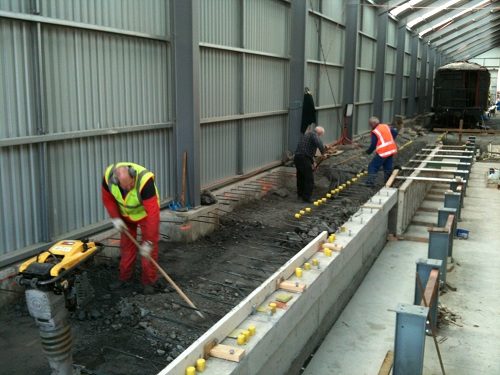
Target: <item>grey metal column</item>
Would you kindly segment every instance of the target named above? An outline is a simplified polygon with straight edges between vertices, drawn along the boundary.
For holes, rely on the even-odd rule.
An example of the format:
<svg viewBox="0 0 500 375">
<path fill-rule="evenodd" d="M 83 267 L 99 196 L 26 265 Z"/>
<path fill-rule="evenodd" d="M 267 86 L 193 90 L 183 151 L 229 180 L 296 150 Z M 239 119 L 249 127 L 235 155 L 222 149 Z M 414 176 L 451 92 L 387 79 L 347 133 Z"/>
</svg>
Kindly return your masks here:
<svg viewBox="0 0 500 375">
<path fill-rule="evenodd" d="M 453 192 L 445 192 L 444 197 L 444 207 L 449 208 L 453 208 L 457 210 L 457 221 L 460 221 L 461 217 L 461 193 Z"/>
<path fill-rule="evenodd" d="M 245 75 L 246 67 L 246 53 L 241 53 L 239 57 L 240 58 L 239 69 L 239 85 L 238 89 L 239 97 L 239 114 L 244 115 L 246 110 L 245 105 L 245 85 L 246 79 Z M 244 135 L 245 119 L 242 119 L 237 122 L 237 169 L 236 173 L 240 175 L 244 174 L 244 140 Z M 239 16 L 239 45 L 243 50 L 245 47 L 245 0 L 240 0 L 239 5 L 240 5 Z"/>
<path fill-rule="evenodd" d="M 451 251 L 450 246 L 450 241 L 454 240 L 450 231 L 450 233 L 438 231 L 433 231 L 429 229 L 428 259 L 436 259 L 442 261 L 442 264 L 440 270 L 440 284 L 444 286 L 446 282 L 447 270 L 447 263 L 448 253 Z"/>
<path fill-rule="evenodd" d="M 344 79 L 343 86 L 343 102 L 344 109 L 347 104 L 354 104 L 355 96 L 355 86 L 356 74 L 357 60 L 358 28 L 359 0 L 347 0 L 346 5 L 346 16 L 345 39 Z M 353 129 L 353 116 L 346 119 L 346 124 L 348 131 L 348 136 L 352 139 L 355 129 Z"/>
<path fill-rule="evenodd" d="M 434 79 L 435 57 L 435 51 L 433 48 L 429 47 L 429 68 L 428 77 L 427 98 L 427 106 L 426 111 L 430 111 L 433 105 L 433 89 Z"/>
<path fill-rule="evenodd" d="M 418 35 L 412 35 L 411 40 L 411 56 L 410 73 L 408 87 L 408 105 L 406 109 L 406 116 L 410 117 L 414 115 L 417 109 L 416 106 L 416 82 L 417 84 L 416 70 L 418 59 Z"/>
<path fill-rule="evenodd" d="M 43 57 L 42 23 L 37 21 L 31 30 L 33 35 L 31 49 L 32 47 L 33 65 L 34 90 L 36 94 L 33 98 L 33 101 L 36 113 L 35 121 L 37 127 L 36 134 L 42 136 L 47 133 L 46 126 L 45 78 L 44 76 Z M 50 182 L 50 173 L 48 165 L 48 143 L 42 142 L 36 146 L 38 158 L 38 173 L 37 177 L 39 178 L 38 194 L 40 202 L 40 212 L 39 216 L 40 222 L 40 240 L 48 242 L 52 239 L 53 233 L 53 215 L 49 214 L 52 210 L 48 208 L 51 207 Z M 34 1 L 34 14 L 40 15 L 40 1 Z"/>
<path fill-rule="evenodd" d="M 404 115 L 401 113 L 402 105 L 402 95 L 403 83 L 404 63 L 405 47 L 406 27 L 406 23 L 399 22 L 398 26 L 397 35 L 396 65 L 395 83 L 394 102 L 394 115 Z"/>
<path fill-rule="evenodd" d="M 421 305 L 422 299 L 422 295 L 418 281 L 420 280 L 424 292 L 429 279 L 430 274 L 433 269 L 441 270 L 440 269 L 442 265 L 442 261 L 435 259 L 418 259 L 416 266 L 416 273 L 418 274 L 419 280 L 417 278 L 416 281 L 414 296 L 414 305 Z M 436 328 L 437 322 L 437 316 L 439 297 L 439 291 L 435 296 L 435 301 L 425 301 L 430 309 L 430 314 L 432 322 L 433 328 Z"/>
<path fill-rule="evenodd" d="M 427 104 L 429 99 L 427 96 L 426 83 L 427 85 L 427 66 L 428 68 L 427 59 L 427 54 L 429 47 L 427 43 L 421 41 L 422 49 L 421 65 L 420 72 L 420 78 L 418 91 L 419 99 L 418 111 L 420 114 L 425 112 L 428 106 Z"/>
<path fill-rule="evenodd" d="M 394 350 L 394 360 L 393 375 L 421 375 L 423 370 L 423 363 L 425 347 L 426 331 L 426 322 L 429 311 L 426 307 L 403 304 L 398 304 L 396 311 L 396 328 Z"/>
<path fill-rule="evenodd" d="M 375 86 L 373 107 L 374 106 L 373 114 L 378 117 L 383 121 L 384 88 L 385 68 L 386 43 L 387 37 L 388 14 L 386 10 L 380 10 L 377 19 L 377 45 L 375 75 Z M 386 119 L 389 121 L 393 119 Z"/>
<path fill-rule="evenodd" d="M 293 0 L 291 4 L 291 23 L 290 66 L 289 116 L 288 137 L 288 149 L 294 151 L 299 139 L 300 135 L 302 108 L 304 93 L 305 65 L 306 65 L 305 48 L 305 32 L 307 13 L 307 4 L 306 0 Z"/>
<path fill-rule="evenodd" d="M 171 4 L 171 21 L 173 25 L 173 42 L 175 93 L 175 122 L 174 131 L 175 135 L 176 173 L 176 195 L 180 196 L 182 189 L 182 166 L 183 154 L 187 151 L 187 179 L 186 204 L 192 206 L 198 206 L 200 202 L 200 111 L 199 88 L 200 55 L 199 50 L 199 0 L 186 1 L 182 0 L 174 0 Z"/>
</svg>

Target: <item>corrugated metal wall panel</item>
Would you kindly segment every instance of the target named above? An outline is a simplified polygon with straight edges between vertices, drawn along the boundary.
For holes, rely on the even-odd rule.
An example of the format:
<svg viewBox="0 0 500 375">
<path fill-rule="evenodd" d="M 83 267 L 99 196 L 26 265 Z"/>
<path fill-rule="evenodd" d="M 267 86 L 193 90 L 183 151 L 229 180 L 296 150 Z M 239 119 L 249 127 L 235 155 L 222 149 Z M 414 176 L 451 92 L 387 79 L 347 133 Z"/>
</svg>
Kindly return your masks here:
<svg viewBox="0 0 500 375">
<path fill-rule="evenodd" d="M 256 113 L 268 111 L 288 109 L 288 62 L 271 58 L 249 55 L 246 59 L 245 69 L 244 96 L 245 100 L 244 107 L 246 113 Z"/>
<path fill-rule="evenodd" d="M 343 69 L 329 66 L 321 65 L 319 68 L 319 97 L 316 103 L 315 101 L 316 106 L 334 105 L 338 105 L 342 103 L 343 75 Z"/>
<path fill-rule="evenodd" d="M 313 96 L 314 101 L 316 106 L 318 105 L 316 96 L 318 91 L 317 83 L 319 83 L 318 80 L 318 68 L 322 68 L 316 64 L 307 63 L 305 71 L 305 80 L 304 82 L 305 86 L 309 88 Z"/>
<path fill-rule="evenodd" d="M 384 102 L 384 109 L 383 107 L 384 119 L 381 121 L 391 122 L 394 117 L 394 113 L 393 100 Z"/>
<path fill-rule="evenodd" d="M 42 16 L 150 34 L 154 38 L 128 36 L 122 34 L 88 30 L 84 28 L 57 26 L 49 24 L 0 19 L 0 139 L 42 134 L 67 133 L 71 140 L 43 142 L 43 137 L 35 139 L 36 144 L 0 148 L 0 178 L 3 186 L 11 186 L 9 192 L 5 189 L 0 192 L 3 201 L 9 212 L 9 217 L 3 216 L 0 231 L 0 252 L 10 252 L 101 221 L 107 217 L 100 201 L 99 185 L 106 164 L 118 161 L 130 160 L 148 167 L 156 174 L 160 192 L 163 199 L 172 195 L 174 190 L 173 129 L 163 129 L 81 138 L 71 132 L 140 125 L 168 125 L 172 120 L 172 68 L 169 42 L 155 39 L 167 35 L 169 28 L 169 0 L 125 1 L 114 0 L 106 1 L 40 1 Z M 12 1 L 0 0 L 0 10 L 32 14 L 35 1 Z M 42 53 L 39 77 L 36 64 L 39 49 Z M 42 119 L 38 114 L 37 101 L 41 97 Z M 42 92 L 35 91 L 38 78 Z M 44 175 L 48 180 L 49 186 L 43 186 Z M 36 38 L 38 26 L 41 30 L 40 39 Z M 48 207 L 48 212 L 42 211 L 44 206 Z"/>
<path fill-rule="evenodd" d="M 240 20 L 241 18 L 241 0 L 210 0 L 200 2 L 200 41 L 203 42 L 221 45 L 237 47 L 242 47 L 242 28 Z"/>
<path fill-rule="evenodd" d="M 32 135 L 36 134 L 35 107 L 33 102 L 35 95 L 33 81 L 34 68 L 33 61 L 33 52 L 31 48 L 33 41 L 30 24 L 22 22 L 0 19 L 0 118 L 0 138 L 8 138 Z"/>
<path fill-rule="evenodd" d="M 356 108 L 356 125 L 355 134 L 360 134 L 369 130 L 371 130 L 368 123 L 368 119 L 373 115 L 373 105 L 371 104 L 365 104 L 363 105 L 357 105 Z"/>
<path fill-rule="evenodd" d="M 274 116 L 265 118 L 257 118 L 245 121 L 243 128 L 243 139 L 245 140 L 243 144 L 243 172 L 245 173 L 259 168 L 272 162 L 281 160 L 286 144 L 285 130 L 288 122 L 288 116 Z"/>
<path fill-rule="evenodd" d="M 245 7 L 244 14 L 245 14 L 244 47 L 248 49 L 273 53 L 282 56 L 286 56 L 289 54 L 290 32 L 290 6 L 285 2 L 274 0 L 253 0 L 244 2 Z"/>
<path fill-rule="evenodd" d="M 306 26 L 306 32 L 305 55 L 306 59 L 317 60 L 321 58 L 319 46 L 318 30 L 320 21 L 318 17 L 309 13 L 307 17 Z"/>
<path fill-rule="evenodd" d="M 396 49 L 387 46 L 386 48 L 385 65 L 385 72 L 390 73 L 394 73 L 396 72 L 396 68 L 397 54 Z"/>
<path fill-rule="evenodd" d="M 171 178 L 174 174 L 173 163 L 170 152 L 173 146 L 172 130 L 162 130 L 130 133 L 111 136 L 86 138 L 49 143 L 48 154 L 50 169 L 49 173 L 50 209 L 49 215 L 53 225 L 53 231 L 52 236 L 57 236 L 74 229 L 81 228 L 102 220 L 107 217 L 101 202 L 100 193 L 101 180 L 105 169 L 108 165 L 120 161 L 129 161 L 137 163 L 146 167 L 154 173 L 160 196 L 163 201 L 173 194 L 174 182 Z"/>
<path fill-rule="evenodd" d="M 167 44 L 163 42 L 87 31 L 83 30 L 45 26 L 43 32 L 44 55 L 43 60 L 44 73 L 46 81 L 47 131 L 56 133 L 66 131 L 85 130 L 146 124 L 166 123 L 171 118 L 170 89 L 169 62 L 170 58 Z"/>
<path fill-rule="evenodd" d="M 395 20 L 389 19 L 389 21 L 387 25 L 387 34 L 386 43 L 391 46 L 396 47 L 397 43 L 397 24 Z"/>
<path fill-rule="evenodd" d="M 370 3 L 363 1 L 361 8 L 361 21 L 360 30 L 368 35 L 373 37 L 377 37 L 377 25 L 376 21 L 377 7 L 370 4 Z"/>
<path fill-rule="evenodd" d="M 325 109 L 317 111 L 317 117 L 318 125 L 325 127 L 325 133 L 322 139 L 323 143 L 330 143 L 334 141 L 339 138 L 342 131 L 342 124 L 339 124 L 339 119 L 342 119 L 343 115 L 342 109 Z"/>
<path fill-rule="evenodd" d="M 359 41 L 359 67 L 364 69 L 368 69 L 375 70 L 375 63 L 376 59 L 373 57 L 376 56 L 376 41 L 372 39 L 366 37 L 360 34 Z"/>
<path fill-rule="evenodd" d="M 321 11 L 324 15 L 341 24 L 345 24 L 345 0 L 331 0 L 325 1 L 323 0 L 321 3 L 322 8 Z"/>
<path fill-rule="evenodd" d="M 343 65 L 344 61 L 344 56 L 345 32 L 343 27 L 337 24 L 333 24 L 330 22 L 325 21 L 321 21 L 321 42 L 323 47 L 323 51 L 324 55 L 320 54 L 319 60 L 324 61 L 326 57 L 326 61 L 335 64 L 339 64 Z"/>
<path fill-rule="evenodd" d="M 387 74 L 385 75 L 384 86 L 384 99 L 391 99 L 391 101 L 394 97 L 395 81 L 395 77 L 396 76 Z"/>
<path fill-rule="evenodd" d="M 357 97 L 357 101 L 362 102 L 368 102 L 373 100 L 374 90 L 374 73 L 370 72 L 362 71 L 358 71 L 358 81 L 359 83 Z"/>
<path fill-rule="evenodd" d="M 239 152 L 237 138 L 239 122 L 235 121 L 229 122 L 208 124 L 201 127 L 201 184 L 204 185 L 236 175 L 237 171 L 238 153 Z"/>
<path fill-rule="evenodd" d="M 0 10 L 7 11 L 23 13 L 28 13 L 32 11 L 32 0 L 0 0 Z"/>
<path fill-rule="evenodd" d="M 40 15 L 55 18 L 110 27 L 168 37 L 168 23 L 164 21 L 169 19 L 169 0 L 108 0 L 104 1 L 100 0 L 48 0 L 46 1 L 41 1 Z"/>
<path fill-rule="evenodd" d="M 240 113 L 241 81 L 241 68 L 240 70 L 242 56 L 238 53 L 208 48 L 202 48 L 200 54 L 200 89 L 201 119 L 206 118 L 232 115 Z"/>
<path fill-rule="evenodd" d="M 20 146 L 0 148 L 0 175 L 2 208 L 0 215 L 0 255 L 37 242 L 41 241 L 41 209 L 39 195 L 40 177 L 38 173 L 38 147 L 34 145 L 24 145 Z"/>
</svg>

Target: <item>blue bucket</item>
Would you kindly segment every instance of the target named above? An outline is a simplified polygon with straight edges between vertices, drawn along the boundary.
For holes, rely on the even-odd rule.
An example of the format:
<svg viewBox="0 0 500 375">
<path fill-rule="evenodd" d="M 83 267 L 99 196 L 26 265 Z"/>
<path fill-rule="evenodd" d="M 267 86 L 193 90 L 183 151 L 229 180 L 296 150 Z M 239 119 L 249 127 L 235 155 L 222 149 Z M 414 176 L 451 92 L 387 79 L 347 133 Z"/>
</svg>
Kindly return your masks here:
<svg viewBox="0 0 500 375">
<path fill-rule="evenodd" d="M 456 233 L 456 235 L 458 238 L 467 239 L 469 238 L 469 231 L 465 229 L 463 229 L 457 228 Z"/>
</svg>

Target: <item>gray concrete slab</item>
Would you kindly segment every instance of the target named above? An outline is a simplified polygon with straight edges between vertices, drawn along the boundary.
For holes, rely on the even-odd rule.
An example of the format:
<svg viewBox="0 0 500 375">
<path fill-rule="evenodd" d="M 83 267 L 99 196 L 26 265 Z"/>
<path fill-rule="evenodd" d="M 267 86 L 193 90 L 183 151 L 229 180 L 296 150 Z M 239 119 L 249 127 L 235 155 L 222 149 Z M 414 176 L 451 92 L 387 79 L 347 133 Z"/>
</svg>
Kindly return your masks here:
<svg viewBox="0 0 500 375">
<path fill-rule="evenodd" d="M 490 375 L 500 374 L 500 301 L 498 290 L 500 283 L 500 191 L 486 188 L 485 173 L 489 167 L 500 167 L 491 163 L 477 163 L 473 168 L 466 198 L 467 205 L 462 212 L 463 218 L 458 227 L 470 230 L 469 240 L 454 240 L 454 269 L 448 273 L 448 282 L 457 288 L 456 292 L 448 292 L 440 296 L 440 300 L 447 308 L 460 316 L 459 325 L 441 325 L 437 338 L 443 341 L 440 346 L 446 373 L 457 375 L 479 374 Z M 395 315 L 392 311 L 398 303 L 413 303 L 415 264 L 417 259 L 427 257 L 427 244 L 407 241 L 394 241 L 387 244 L 360 287 L 344 310 L 304 371 L 305 375 L 341 374 L 377 374 L 386 352 L 393 349 Z M 441 373 L 432 337 L 427 337 L 423 374 L 432 375 Z"/>
</svg>

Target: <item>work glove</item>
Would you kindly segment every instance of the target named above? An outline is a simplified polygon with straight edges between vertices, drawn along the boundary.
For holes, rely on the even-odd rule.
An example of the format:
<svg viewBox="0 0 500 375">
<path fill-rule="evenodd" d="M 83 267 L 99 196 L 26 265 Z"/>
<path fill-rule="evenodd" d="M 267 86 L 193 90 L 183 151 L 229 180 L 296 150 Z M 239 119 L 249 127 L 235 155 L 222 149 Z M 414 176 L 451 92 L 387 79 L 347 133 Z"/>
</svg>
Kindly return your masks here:
<svg viewBox="0 0 500 375">
<path fill-rule="evenodd" d="M 139 251 L 140 255 L 144 257 L 149 258 L 153 249 L 153 245 L 152 242 L 148 241 L 143 241 L 139 247 Z"/>
<path fill-rule="evenodd" d="M 124 221 L 120 218 L 112 218 L 111 220 L 113 225 L 115 229 L 121 232 L 127 230 L 127 227 Z"/>
</svg>

